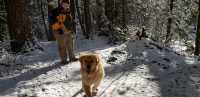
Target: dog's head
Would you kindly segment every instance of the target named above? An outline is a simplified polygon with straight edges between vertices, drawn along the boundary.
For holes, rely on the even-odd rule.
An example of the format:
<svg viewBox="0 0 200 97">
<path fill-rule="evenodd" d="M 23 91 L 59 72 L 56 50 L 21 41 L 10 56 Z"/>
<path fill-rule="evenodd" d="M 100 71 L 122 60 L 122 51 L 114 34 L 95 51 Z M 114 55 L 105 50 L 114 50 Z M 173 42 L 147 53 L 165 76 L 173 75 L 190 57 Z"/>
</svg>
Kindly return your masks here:
<svg viewBox="0 0 200 97">
<path fill-rule="evenodd" d="M 60 22 L 60 24 L 65 22 L 66 16 L 65 14 L 59 14 L 56 18 L 58 22 L 59 24 Z"/>
<path fill-rule="evenodd" d="M 83 72 L 86 72 L 88 74 L 95 72 L 97 69 L 98 71 L 99 60 L 100 62 L 99 56 L 92 54 L 87 54 L 89 55 L 84 55 L 79 58 L 80 64 L 81 62 L 81 70 L 82 68 Z"/>
<path fill-rule="evenodd" d="M 58 31 L 63 29 L 64 25 L 64 24 L 66 17 L 64 14 L 58 14 L 60 15 L 56 16 L 57 21 L 52 25 L 52 29 L 54 30 L 58 30 Z"/>
</svg>

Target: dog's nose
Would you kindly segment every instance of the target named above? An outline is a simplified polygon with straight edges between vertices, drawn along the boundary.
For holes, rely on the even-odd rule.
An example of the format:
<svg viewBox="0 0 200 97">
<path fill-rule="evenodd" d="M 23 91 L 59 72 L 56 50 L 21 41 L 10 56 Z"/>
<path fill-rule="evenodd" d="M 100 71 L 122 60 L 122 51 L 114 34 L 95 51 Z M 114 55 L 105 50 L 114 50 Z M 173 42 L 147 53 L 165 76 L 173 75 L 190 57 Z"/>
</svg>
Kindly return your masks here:
<svg viewBox="0 0 200 97">
<path fill-rule="evenodd" d="M 92 68 L 91 67 L 91 65 L 87 64 L 86 67 L 88 69 Z"/>
<path fill-rule="evenodd" d="M 86 72 L 89 73 L 90 73 L 91 69 L 91 65 L 87 64 L 86 67 Z"/>
<path fill-rule="evenodd" d="M 60 24 L 61 26 L 61 22 L 57 22 Z"/>
</svg>

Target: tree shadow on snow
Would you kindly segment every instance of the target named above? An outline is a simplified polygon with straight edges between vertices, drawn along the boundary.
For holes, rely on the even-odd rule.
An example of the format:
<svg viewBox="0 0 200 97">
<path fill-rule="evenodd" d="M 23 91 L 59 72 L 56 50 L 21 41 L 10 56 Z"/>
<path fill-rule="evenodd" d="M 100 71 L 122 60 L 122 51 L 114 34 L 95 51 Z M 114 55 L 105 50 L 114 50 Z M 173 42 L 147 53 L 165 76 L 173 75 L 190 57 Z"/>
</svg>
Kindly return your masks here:
<svg viewBox="0 0 200 97">
<path fill-rule="evenodd" d="M 137 41 L 130 41 L 127 45 L 126 50 L 128 53 L 128 57 L 126 61 L 127 62 L 123 62 L 120 64 L 112 64 L 111 66 L 107 66 L 105 67 L 106 77 L 115 77 L 118 75 L 122 74 L 120 77 L 124 76 L 124 72 L 131 72 L 135 70 L 138 66 L 142 65 L 146 65 L 149 70 L 150 75 L 154 76 L 149 78 L 145 78 L 150 81 L 156 82 L 159 86 L 160 92 L 159 96 L 164 97 L 200 97 L 199 93 L 194 85 L 193 85 L 190 71 L 187 69 L 191 67 L 190 66 L 186 61 L 185 57 L 177 54 L 169 49 L 164 48 L 152 42 L 147 42 L 149 43 Z M 74 71 L 71 76 L 76 76 L 78 75 L 80 71 Z M 117 77 L 116 81 L 119 79 Z M 79 80 L 81 79 L 76 79 Z"/>
<path fill-rule="evenodd" d="M 2 96 L 13 92 L 17 87 L 17 83 L 18 84 L 21 82 L 31 80 L 36 77 L 40 76 L 42 74 L 46 74 L 47 72 L 65 65 L 66 64 L 60 64 L 60 62 L 55 62 L 55 63 L 49 66 L 37 69 L 32 69 L 18 75 L 13 77 L 7 78 L 1 78 L 0 81 L 0 95 L 2 95 Z"/>
<path fill-rule="evenodd" d="M 157 44 L 152 42 L 145 43 L 141 42 L 137 43 L 138 44 L 145 44 L 143 45 L 136 45 L 135 43 L 131 42 L 129 42 L 128 46 L 132 46 L 133 47 L 128 47 L 126 48 L 131 48 L 129 54 L 133 54 L 128 56 L 135 56 L 141 55 L 144 59 L 141 64 L 143 64 L 147 65 L 150 74 L 154 76 L 153 78 L 147 78 L 148 80 L 153 81 L 158 83 L 160 90 L 160 96 L 163 97 L 198 97 L 200 96 L 199 93 L 195 87 L 192 82 L 190 70 L 189 72 L 190 65 L 188 63 L 187 65 L 186 59 L 185 57 L 178 54 L 173 51 L 168 50 L 170 49 L 163 48 Z"/>
</svg>

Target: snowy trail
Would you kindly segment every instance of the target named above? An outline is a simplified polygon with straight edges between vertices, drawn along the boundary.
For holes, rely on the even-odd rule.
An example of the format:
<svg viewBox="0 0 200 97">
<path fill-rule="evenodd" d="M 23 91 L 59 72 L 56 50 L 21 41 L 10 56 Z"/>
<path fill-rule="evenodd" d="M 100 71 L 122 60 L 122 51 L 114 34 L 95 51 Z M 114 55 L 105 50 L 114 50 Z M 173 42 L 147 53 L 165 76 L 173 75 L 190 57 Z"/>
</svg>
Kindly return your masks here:
<svg viewBox="0 0 200 97">
<path fill-rule="evenodd" d="M 139 41 L 130 41 L 127 43 L 121 45 L 111 46 L 107 45 L 106 41 L 102 42 L 99 42 L 100 38 L 93 40 L 83 40 L 82 43 L 78 44 L 82 49 L 76 51 L 81 53 L 89 51 L 95 52 L 100 54 L 104 60 L 105 64 L 105 68 L 106 74 L 105 78 L 101 86 L 97 97 L 200 97 L 199 93 L 200 93 L 199 87 L 200 77 L 200 65 L 199 67 L 194 58 L 186 57 L 178 55 L 172 51 L 167 49 L 161 48 L 157 44 L 147 40 Z M 0 78 L 0 97 L 83 97 L 84 93 L 80 92 L 81 86 L 81 82 L 79 70 L 80 68 L 79 62 L 75 62 L 65 65 L 60 65 L 58 55 L 56 52 L 57 48 L 55 43 L 42 43 L 47 48 L 45 53 L 41 53 L 39 52 L 31 54 L 22 60 L 29 64 L 27 69 L 23 69 L 18 75 L 8 77 L 4 77 Z M 37 58 L 33 60 L 25 60 L 31 58 Z M 80 44 L 86 43 L 84 45 L 80 45 Z M 79 54 L 77 52 L 77 57 Z"/>
</svg>

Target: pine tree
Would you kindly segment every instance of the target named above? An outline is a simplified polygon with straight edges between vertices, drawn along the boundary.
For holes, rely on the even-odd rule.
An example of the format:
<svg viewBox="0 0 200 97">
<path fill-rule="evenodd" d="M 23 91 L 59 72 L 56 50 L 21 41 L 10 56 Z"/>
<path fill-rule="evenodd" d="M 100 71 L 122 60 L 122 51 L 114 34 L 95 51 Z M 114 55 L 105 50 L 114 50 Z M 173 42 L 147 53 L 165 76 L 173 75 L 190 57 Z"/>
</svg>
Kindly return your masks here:
<svg viewBox="0 0 200 97">
<path fill-rule="evenodd" d="M 91 18 L 90 5 L 90 0 L 84 0 L 84 11 L 85 25 L 86 31 L 87 32 L 83 33 L 87 39 L 89 39 L 91 34 L 92 28 L 91 30 L 92 25 Z"/>
<path fill-rule="evenodd" d="M 31 22 L 27 12 L 27 7 L 26 9 L 27 4 L 26 0 L 7 0 L 7 14 L 8 12 L 7 18 L 9 31 L 11 42 L 10 41 L 11 46 L 11 50 L 14 52 L 20 52 L 25 45 L 25 43 L 32 39 L 31 26 Z"/>
<path fill-rule="evenodd" d="M 198 11 L 198 13 L 197 26 L 196 39 L 195 44 L 195 55 L 199 55 L 200 53 L 200 0 L 199 1 L 198 6 L 199 6 Z"/>
<path fill-rule="evenodd" d="M 126 11 L 127 9 L 127 0 L 122 0 L 122 26 L 125 30 L 127 28 L 126 25 L 127 21 L 126 17 L 127 18 L 126 14 L 127 15 Z"/>
<path fill-rule="evenodd" d="M 168 44 L 171 40 L 171 35 L 172 37 L 171 33 L 172 35 L 171 30 L 172 18 L 173 4 L 174 0 L 169 0 L 169 15 L 167 25 L 167 31 L 165 43 L 167 46 Z"/>
</svg>

